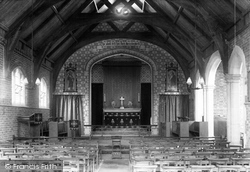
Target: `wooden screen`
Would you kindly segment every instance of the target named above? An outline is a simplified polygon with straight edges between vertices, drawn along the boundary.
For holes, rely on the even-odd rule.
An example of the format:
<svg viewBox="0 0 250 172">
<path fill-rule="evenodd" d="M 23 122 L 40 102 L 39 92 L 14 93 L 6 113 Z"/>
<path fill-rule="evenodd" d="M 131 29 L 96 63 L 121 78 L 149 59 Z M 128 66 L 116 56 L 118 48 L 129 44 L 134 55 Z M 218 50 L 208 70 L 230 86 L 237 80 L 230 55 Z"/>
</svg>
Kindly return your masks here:
<svg viewBox="0 0 250 172">
<path fill-rule="evenodd" d="M 125 108 L 129 107 L 138 108 L 140 107 L 140 103 L 138 100 L 140 96 L 140 66 L 122 66 L 124 65 L 118 66 L 120 65 L 116 66 L 109 65 L 104 67 L 104 85 L 105 103 L 105 107 L 110 108 L 108 107 L 112 107 L 111 102 L 115 102 L 115 108 L 119 108 L 121 104 L 120 100 L 120 96 L 125 98 L 124 102 L 124 106 Z M 132 107 L 131 105 L 132 102 Z"/>
</svg>

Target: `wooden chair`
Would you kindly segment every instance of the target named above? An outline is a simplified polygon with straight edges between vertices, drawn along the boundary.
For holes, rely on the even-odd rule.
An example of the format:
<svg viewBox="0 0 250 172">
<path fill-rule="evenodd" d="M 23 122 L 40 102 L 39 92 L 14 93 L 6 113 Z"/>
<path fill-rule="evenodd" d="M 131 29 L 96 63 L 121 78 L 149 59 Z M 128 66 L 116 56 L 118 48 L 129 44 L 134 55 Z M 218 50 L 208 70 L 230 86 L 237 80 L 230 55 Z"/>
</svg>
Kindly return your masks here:
<svg viewBox="0 0 250 172">
<path fill-rule="evenodd" d="M 160 168 L 160 172 L 184 172 L 188 169 L 187 168 L 186 166 L 163 166 L 161 167 Z"/>
<path fill-rule="evenodd" d="M 163 159 L 165 160 L 161 159 L 163 160 L 155 161 L 154 164 L 159 166 L 162 171 L 164 166 L 166 168 L 164 168 L 166 172 L 167 172 L 167 170 L 171 171 L 171 169 L 173 170 L 182 169 L 186 169 L 182 167 L 186 167 L 185 163 L 186 162 L 181 160 L 177 160 Z M 176 168 L 179 167 L 181 168 Z"/>
<path fill-rule="evenodd" d="M 182 159 L 185 163 L 186 166 L 195 165 L 202 165 L 203 158 L 185 158 L 183 159 Z"/>
<path fill-rule="evenodd" d="M 208 158 L 209 164 L 212 165 L 226 165 L 230 164 L 230 159 L 228 158 Z"/>
<path fill-rule="evenodd" d="M 231 158 L 231 160 L 233 163 L 233 165 L 249 165 L 250 167 L 250 158 Z"/>
<path fill-rule="evenodd" d="M 246 172 L 250 172 L 250 165 L 244 165 L 244 167 L 246 171 Z"/>
<path fill-rule="evenodd" d="M 157 166 L 158 165 L 142 165 L 138 164 L 140 165 L 133 165 L 132 168 L 132 172 L 156 172 Z"/>
<path fill-rule="evenodd" d="M 191 165 L 189 166 L 190 172 L 200 172 L 207 171 L 212 172 L 216 171 L 217 172 L 217 170 L 216 166 L 212 165 L 204 165 L 206 166 L 200 165 Z"/>
<path fill-rule="evenodd" d="M 80 167 L 79 163 L 79 159 L 77 158 L 61 158 L 62 161 L 63 159 L 63 172 L 77 172 L 81 169 L 78 167 Z"/>
<path fill-rule="evenodd" d="M 217 169 L 217 172 L 229 172 L 227 171 L 232 172 L 232 171 L 235 172 L 245 171 L 245 168 L 243 166 L 239 165 L 216 165 Z"/>
<path fill-rule="evenodd" d="M 118 157 L 118 159 L 122 158 L 121 147 L 121 138 L 123 137 L 119 136 L 113 136 L 111 137 L 112 141 L 112 157 L 113 159 L 117 159 Z"/>
<path fill-rule="evenodd" d="M 240 170 L 243 171 L 249 172 L 250 170 L 250 158 L 231 158 L 231 159 L 233 163 L 233 165 L 241 165 L 243 168 Z"/>
</svg>

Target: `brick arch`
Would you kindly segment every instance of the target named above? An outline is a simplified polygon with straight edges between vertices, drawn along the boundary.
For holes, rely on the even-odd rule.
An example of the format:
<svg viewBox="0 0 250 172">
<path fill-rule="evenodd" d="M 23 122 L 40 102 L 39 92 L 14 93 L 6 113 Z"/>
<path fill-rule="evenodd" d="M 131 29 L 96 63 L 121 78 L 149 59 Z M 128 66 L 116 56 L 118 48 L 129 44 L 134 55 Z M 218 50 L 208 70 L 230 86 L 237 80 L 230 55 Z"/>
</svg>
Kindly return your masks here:
<svg viewBox="0 0 250 172">
<path fill-rule="evenodd" d="M 48 77 L 46 72 L 44 71 L 42 71 L 38 76 L 38 78 L 42 79 L 43 78 L 48 86 L 49 88 L 50 86 L 49 87 L 50 84 L 49 85 L 50 82 L 50 81 Z"/>
<path fill-rule="evenodd" d="M 15 60 L 14 63 L 13 62 L 10 68 L 10 72 L 12 72 L 15 68 L 19 68 L 20 69 L 24 76 L 25 78 L 26 76 L 29 81 L 29 78 L 26 71 L 22 62 L 18 60 Z"/>
<path fill-rule="evenodd" d="M 136 51 L 125 49 L 114 49 L 116 50 L 112 50 L 104 52 L 92 58 L 87 62 L 85 66 L 85 70 L 87 73 L 88 81 L 89 83 L 87 89 L 88 87 L 88 94 L 91 95 L 91 71 L 94 65 L 100 61 L 111 57 L 118 54 L 122 54 L 130 56 L 138 59 L 143 61 L 149 65 L 151 69 L 151 73 L 152 79 L 151 84 L 152 82 L 151 95 L 151 102 L 152 108 L 151 113 L 151 117 L 156 120 L 152 120 L 153 124 L 158 124 L 158 115 L 156 114 L 154 114 L 155 108 L 154 104 L 157 100 L 153 93 L 156 91 L 156 86 L 154 82 L 154 79 L 157 75 L 157 69 L 156 65 L 152 59 L 141 53 L 136 52 Z M 91 123 L 91 102 L 91 98 L 92 97 L 88 96 L 89 102 L 89 107 L 88 120 L 84 122 Z"/>
<path fill-rule="evenodd" d="M 107 51 L 101 54 L 90 59 L 87 63 L 85 67 L 86 71 L 90 71 L 90 70 L 94 64 L 106 58 L 108 58 L 114 55 L 119 54 L 123 54 L 131 56 L 135 58 L 137 58 L 145 62 L 151 67 L 155 74 L 157 71 L 156 66 L 152 59 L 141 53 L 138 53 L 138 52 L 126 49 L 114 49 L 116 50 Z"/>
</svg>

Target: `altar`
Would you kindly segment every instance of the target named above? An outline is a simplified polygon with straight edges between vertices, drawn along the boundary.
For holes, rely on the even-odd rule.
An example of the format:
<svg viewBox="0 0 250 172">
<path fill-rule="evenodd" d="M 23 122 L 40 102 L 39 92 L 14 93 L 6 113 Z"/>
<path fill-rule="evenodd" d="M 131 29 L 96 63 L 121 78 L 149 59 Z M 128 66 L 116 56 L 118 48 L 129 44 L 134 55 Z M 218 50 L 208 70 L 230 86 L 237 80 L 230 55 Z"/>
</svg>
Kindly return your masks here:
<svg viewBox="0 0 250 172">
<path fill-rule="evenodd" d="M 117 126 L 124 126 L 140 125 L 141 115 L 141 108 L 126 108 L 122 109 L 118 108 L 105 108 L 107 109 L 103 109 L 103 123 L 104 125 Z"/>
</svg>

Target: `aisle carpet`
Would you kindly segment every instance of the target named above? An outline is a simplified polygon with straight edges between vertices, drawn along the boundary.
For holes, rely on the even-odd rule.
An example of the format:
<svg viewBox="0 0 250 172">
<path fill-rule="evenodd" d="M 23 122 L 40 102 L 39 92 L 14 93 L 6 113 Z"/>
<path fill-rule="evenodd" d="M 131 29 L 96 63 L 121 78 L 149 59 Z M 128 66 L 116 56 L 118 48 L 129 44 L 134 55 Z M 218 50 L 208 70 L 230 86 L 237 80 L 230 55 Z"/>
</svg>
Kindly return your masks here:
<svg viewBox="0 0 250 172">
<path fill-rule="evenodd" d="M 111 159 L 109 160 L 103 160 L 103 161 L 100 166 L 99 170 L 96 172 L 129 172 L 129 160 L 127 159 Z"/>
</svg>

